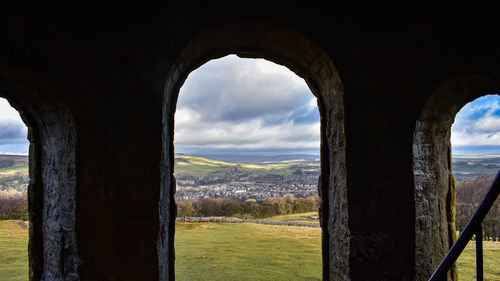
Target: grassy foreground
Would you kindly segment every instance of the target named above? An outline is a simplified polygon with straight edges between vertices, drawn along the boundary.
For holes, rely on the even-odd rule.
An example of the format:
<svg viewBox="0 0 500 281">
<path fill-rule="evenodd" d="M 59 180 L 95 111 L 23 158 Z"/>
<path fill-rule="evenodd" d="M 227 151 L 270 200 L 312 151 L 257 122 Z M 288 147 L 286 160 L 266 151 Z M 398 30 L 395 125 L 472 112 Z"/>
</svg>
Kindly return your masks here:
<svg viewBox="0 0 500 281">
<path fill-rule="evenodd" d="M 484 280 L 500 280 L 500 242 L 483 241 L 483 258 Z M 475 242 L 471 241 L 467 246 L 464 251 L 460 256 L 457 262 L 458 273 L 459 275 L 459 280 L 476 280 L 476 269 Z"/>
<path fill-rule="evenodd" d="M 321 261 L 320 228 L 265 225 L 245 223 L 241 224 L 189 223 L 182 223 L 177 226 L 175 243 L 176 253 L 176 280 L 321 280 Z"/>
<path fill-rule="evenodd" d="M 27 251 L 28 241 L 28 229 L 26 223 L 22 221 L 10 220 L 0 220 L 0 281 L 28 281 L 28 255 Z"/>
<path fill-rule="evenodd" d="M 321 280 L 320 228 L 314 228 L 250 224 L 178 223 L 176 230 L 176 280 Z M 21 221 L 0 221 L 0 281 L 28 281 L 28 266 L 27 253 L 28 231 Z M 500 280 L 500 242 L 484 242 L 484 268 L 485 280 Z M 475 280 L 475 253 L 474 242 L 471 242 L 458 260 L 459 280 Z"/>
</svg>

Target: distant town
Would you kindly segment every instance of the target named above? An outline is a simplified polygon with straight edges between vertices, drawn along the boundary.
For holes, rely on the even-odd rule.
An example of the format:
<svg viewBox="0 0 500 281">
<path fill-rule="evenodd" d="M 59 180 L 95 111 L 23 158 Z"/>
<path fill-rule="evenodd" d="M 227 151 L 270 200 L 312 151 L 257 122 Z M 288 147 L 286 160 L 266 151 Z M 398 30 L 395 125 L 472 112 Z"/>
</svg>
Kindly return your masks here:
<svg viewBox="0 0 500 281">
<path fill-rule="evenodd" d="M 303 171 L 298 169 L 290 175 L 269 174 L 261 175 L 255 173 L 243 171 L 234 166 L 226 169 L 222 175 L 205 176 L 201 178 L 187 175 L 176 175 L 177 187 L 175 197 L 179 199 L 221 198 L 237 198 L 241 200 L 253 199 L 258 200 L 264 200 L 270 198 L 279 198 L 291 195 L 296 198 L 306 198 L 318 194 L 318 183 L 319 171 Z"/>
<path fill-rule="evenodd" d="M 282 156 L 262 157 L 254 161 L 230 162 L 183 154 L 175 154 L 176 198 L 185 200 L 209 198 L 236 198 L 243 201 L 248 199 L 263 200 L 271 198 L 282 198 L 288 195 L 297 198 L 306 198 L 318 194 L 318 181 L 320 173 L 320 162 L 318 158 L 310 155 L 300 155 L 293 159 L 287 158 Z M 487 175 L 494 175 L 500 168 L 500 155 L 453 155 L 453 172 L 457 182 L 477 179 Z M 28 172 L 28 157 L 16 155 L 0 155 L 0 192 L 16 192 L 26 195 L 29 181 Z"/>
</svg>

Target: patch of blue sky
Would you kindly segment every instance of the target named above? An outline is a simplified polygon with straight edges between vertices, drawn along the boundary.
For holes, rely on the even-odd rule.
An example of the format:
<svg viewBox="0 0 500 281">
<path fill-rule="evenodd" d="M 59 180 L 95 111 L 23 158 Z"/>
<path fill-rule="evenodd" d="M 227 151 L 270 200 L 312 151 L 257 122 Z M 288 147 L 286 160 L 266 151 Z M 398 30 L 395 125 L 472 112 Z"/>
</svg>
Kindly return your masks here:
<svg viewBox="0 0 500 281">
<path fill-rule="evenodd" d="M 454 154 L 500 154 L 500 95 L 488 95 L 477 99 L 467 104 L 459 111 L 455 117 L 455 121 L 451 130 L 451 141 Z"/>
<path fill-rule="evenodd" d="M 498 109 L 493 111 L 491 114 L 494 116 L 500 117 L 500 108 Z"/>
<path fill-rule="evenodd" d="M 294 112 L 294 114 L 292 118 L 294 124 L 313 123 L 319 122 L 320 118 L 318 110 L 317 109 L 315 110 L 308 110 L 298 111 Z"/>
<path fill-rule="evenodd" d="M 493 146 L 488 145 L 485 145 L 481 146 L 463 146 L 453 147 L 453 152 L 451 152 L 455 155 L 462 154 L 475 154 L 496 155 L 500 155 L 500 145 L 491 145 Z"/>
<path fill-rule="evenodd" d="M 29 151 L 29 143 L 26 139 L 26 142 L 8 143 L 0 143 L 0 154 L 19 155 L 28 155 Z"/>
</svg>

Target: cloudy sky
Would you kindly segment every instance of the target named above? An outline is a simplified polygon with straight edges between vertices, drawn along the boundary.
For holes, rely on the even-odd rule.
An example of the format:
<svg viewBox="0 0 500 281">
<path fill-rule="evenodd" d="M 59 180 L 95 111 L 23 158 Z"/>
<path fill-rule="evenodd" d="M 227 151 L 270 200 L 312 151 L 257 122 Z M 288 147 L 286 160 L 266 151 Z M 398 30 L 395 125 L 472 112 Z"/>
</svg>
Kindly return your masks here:
<svg viewBox="0 0 500 281">
<path fill-rule="evenodd" d="M 467 104 L 456 116 L 452 129 L 451 141 L 454 154 L 500 154 L 500 96 L 496 95 L 487 95 Z"/>
<path fill-rule="evenodd" d="M 181 89 L 175 116 L 175 152 L 193 153 L 242 152 L 306 153 L 319 155 L 319 116 L 315 98 L 303 80 L 284 67 L 261 59 L 243 59 L 232 55 L 219 59 L 210 61 L 191 73 Z M 466 105 L 457 115 L 453 124 L 451 140 L 454 154 L 500 154 L 500 96 L 490 95 L 478 99 Z M 16 110 L 10 107 L 7 101 L 0 98 L 0 154 L 27 154 L 29 144 L 26 138 L 27 129 Z"/>
<path fill-rule="evenodd" d="M 233 55 L 210 61 L 191 73 L 180 91 L 175 118 L 175 147 L 177 152 L 204 151 L 250 151 L 292 153 L 308 153 L 319 154 L 319 139 L 320 135 L 319 116 L 316 100 L 303 79 L 297 76 L 287 68 L 261 59 L 243 59 Z"/>
<path fill-rule="evenodd" d="M 9 104 L 4 98 L 0 98 L 0 154 L 20 154 L 27 155 L 28 153 L 29 143 L 27 139 L 27 128 L 21 119 L 18 112 L 13 108 Z"/>
</svg>

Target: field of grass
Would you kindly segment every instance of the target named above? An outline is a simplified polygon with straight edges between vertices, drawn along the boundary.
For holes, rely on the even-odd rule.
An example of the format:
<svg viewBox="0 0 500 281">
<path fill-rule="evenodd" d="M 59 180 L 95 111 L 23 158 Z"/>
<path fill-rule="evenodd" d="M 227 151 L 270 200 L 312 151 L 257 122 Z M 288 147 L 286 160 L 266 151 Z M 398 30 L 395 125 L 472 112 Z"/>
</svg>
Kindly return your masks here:
<svg viewBox="0 0 500 281">
<path fill-rule="evenodd" d="M 22 221 L 8 220 L 0 220 L 0 281 L 24 281 L 28 280 L 28 255 L 27 251 L 28 241 L 28 229 L 26 223 Z"/>
<path fill-rule="evenodd" d="M 320 228 L 266 225 L 246 223 L 238 224 L 220 223 L 177 223 L 175 243 L 176 253 L 176 280 L 321 280 L 321 265 Z M 0 221 L 0 281 L 28 281 L 28 262 L 27 255 L 28 229 L 23 221 Z M 500 242 L 484 242 L 484 280 L 500 280 Z M 474 242 L 470 242 L 458 261 L 459 280 L 475 280 L 475 253 Z M 289 219 L 294 216 L 287 216 L 280 219 Z M 309 214 L 293 215 L 299 217 Z"/>
<path fill-rule="evenodd" d="M 212 223 L 179 223 L 176 228 L 175 248 L 176 252 L 176 280 L 321 280 L 321 263 L 320 228 L 265 225 L 244 223 L 233 224 L 225 223 L 220 224 Z"/>
<path fill-rule="evenodd" d="M 484 276 L 484 280 L 500 280 L 500 242 L 483 241 L 483 260 Z M 458 272 L 459 276 L 459 280 L 476 280 L 475 253 L 475 241 L 470 241 L 466 248 L 459 258 L 457 262 Z"/>
<path fill-rule="evenodd" d="M 177 280 L 321 280 L 321 261 L 320 234 L 321 230 L 317 228 L 244 224 L 182 223 L 177 225 L 175 246 L 176 250 L 176 272 Z M 484 242 L 484 280 L 500 280 L 500 242 Z M 471 242 L 458 260 L 459 280 L 475 280 L 475 253 L 474 242 Z M 297 215 L 289 215 L 270 218 L 280 220 L 300 220 L 302 216 L 318 215 L 314 212 Z"/>
<path fill-rule="evenodd" d="M 21 171 L 26 173 L 27 175 L 28 171 L 28 166 L 11 166 L 13 167 L 4 168 L 0 169 L 0 175 L 9 175 L 14 174 Z"/>
</svg>

